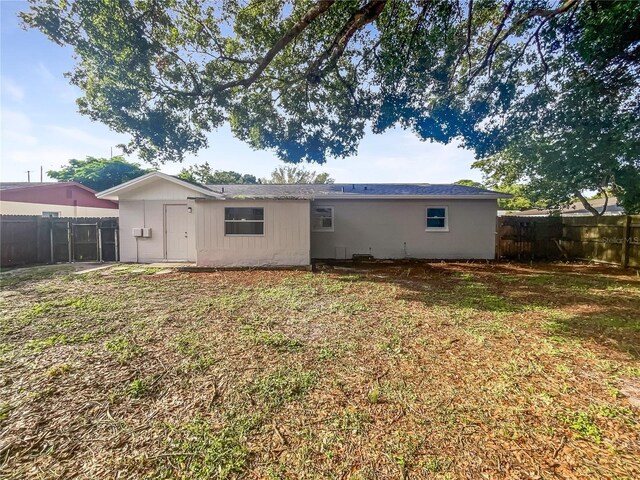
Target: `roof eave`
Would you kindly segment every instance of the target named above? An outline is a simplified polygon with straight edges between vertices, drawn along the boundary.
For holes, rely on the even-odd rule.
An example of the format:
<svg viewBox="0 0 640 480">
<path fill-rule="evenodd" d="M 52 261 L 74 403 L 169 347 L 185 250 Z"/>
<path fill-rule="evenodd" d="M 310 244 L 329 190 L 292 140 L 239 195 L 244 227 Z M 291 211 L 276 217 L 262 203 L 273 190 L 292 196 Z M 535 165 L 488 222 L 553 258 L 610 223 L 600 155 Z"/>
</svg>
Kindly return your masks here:
<svg viewBox="0 0 640 480">
<path fill-rule="evenodd" d="M 302 196 L 276 196 L 254 195 L 238 195 L 210 196 L 211 199 L 220 200 L 308 200 L 312 201 L 325 200 L 401 200 L 405 199 L 442 200 L 458 199 L 469 200 L 495 200 L 503 198 L 512 198 L 512 195 L 507 194 L 475 195 L 371 195 L 349 194 L 342 194 L 340 195 L 324 195 Z"/>
<path fill-rule="evenodd" d="M 220 195 L 219 194 L 210 190 L 160 172 L 152 172 L 136 178 L 129 181 L 100 192 L 96 193 L 96 197 L 109 200 L 118 200 L 119 198 L 118 193 L 129 189 L 139 184 L 145 183 L 152 178 L 161 178 L 207 196 L 215 197 Z"/>
</svg>

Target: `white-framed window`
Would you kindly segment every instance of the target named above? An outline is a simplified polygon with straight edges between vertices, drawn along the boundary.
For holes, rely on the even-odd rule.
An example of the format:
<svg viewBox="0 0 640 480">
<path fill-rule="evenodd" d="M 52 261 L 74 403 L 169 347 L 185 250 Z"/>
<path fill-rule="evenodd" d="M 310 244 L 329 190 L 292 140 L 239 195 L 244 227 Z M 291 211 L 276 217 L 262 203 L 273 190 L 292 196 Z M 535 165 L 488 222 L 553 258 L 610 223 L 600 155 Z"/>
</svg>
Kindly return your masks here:
<svg viewBox="0 0 640 480">
<path fill-rule="evenodd" d="M 58 218 L 59 216 L 59 212 L 45 211 L 42 212 L 42 217 L 51 218 Z"/>
<path fill-rule="evenodd" d="M 260 236 L 264 235 L 264 208 L 260 207 L 225 207 L 225 236 Z"/>
<path fill-rule="evenodd" d="M 317 232 L 334 232 L 334 207 L 328 206 L 313 206 L 312 209 L 312 216 L 311 220 L 312 224 L 312 231 Z"/>
<path fill-rule="evenodd" d="M 431 206 L 426 208 L 426 231 L 441 231 L 445 232 L 449 231 L 448 218 L 448 206 Z"/>
</svg>

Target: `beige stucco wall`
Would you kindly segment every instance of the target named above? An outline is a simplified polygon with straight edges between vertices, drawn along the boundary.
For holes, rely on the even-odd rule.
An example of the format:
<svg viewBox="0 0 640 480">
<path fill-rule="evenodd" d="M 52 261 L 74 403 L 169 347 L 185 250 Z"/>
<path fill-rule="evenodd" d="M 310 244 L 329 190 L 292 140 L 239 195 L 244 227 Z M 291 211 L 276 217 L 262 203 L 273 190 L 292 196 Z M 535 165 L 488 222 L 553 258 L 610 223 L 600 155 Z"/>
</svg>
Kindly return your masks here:
<svg viewBox="0 0 640 480">
<path fill-rule="evenodd" d="M 0 201 L 0 213 L 4 215 L 41 215 L 45 212 L 57 212 L 60 217 L 118 217 L 119 213 L 118 209 L 112 209 L 92 207 L 62 205 L 33 203 L 6 201 Z"/>
<path fill-rule="evenodd" d="M 196 205 L 196 257 L 198 266 L 230 267 L 241 266 L 289 266 L 310 265 L 310 201 L 296 200 L 209 200 L 203 201 L 197 200 Z M 264 236 L 224 236 L 224 207 L 263 207 L 265 220 Z"/>
<path fill-rule="evenodd" d="M 327 200 L 311 202 L 313 206 L 334 206 L 334 232 L 311 232 L 311 256 L 316 259 L 351 258 L 353 254 L 369 254 L 381 259 L 417 258 L 432 259 L 493 259 L 495 252 L 495 230 L 497 207 L 497 200 Z M 425 231 L 427 206 L 448 206 L 449 232 Z"/>
<path fill-rule="evenodd" d="M 188 261 L 195 262 L 196 258 L 195 212 L 195 201 L 187 198 L 200 195 L 189 189 L 160 179 L 150 184 L 138 187 L 130 192 L 125 192 L 119 196 L 120 216 L 120 259 L 124 262 L 136 262 L 145 263 L 169 261 Z M 182 258 L 167 258 L 165 240 L 165 220 L 164 211 L 167 204 L 176 205 L 184 205 L 187 217 L 188 239 L 188 248 Z M 133 237 L 133 228 L 152 228 L 152 234 L 150 238 Z M 192 213 L 187 213 L 189 205 L 192 209 Z"/>
</svg>

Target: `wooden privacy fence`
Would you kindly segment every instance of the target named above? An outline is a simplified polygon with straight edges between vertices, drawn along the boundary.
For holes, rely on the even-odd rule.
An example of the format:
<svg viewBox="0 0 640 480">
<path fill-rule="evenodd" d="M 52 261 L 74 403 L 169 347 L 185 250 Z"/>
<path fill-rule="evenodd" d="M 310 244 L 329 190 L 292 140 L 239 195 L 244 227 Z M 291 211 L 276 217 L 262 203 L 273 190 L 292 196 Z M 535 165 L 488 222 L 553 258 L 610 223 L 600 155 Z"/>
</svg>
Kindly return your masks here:
<svg viewBox="0 0 640 480">
<path fill-rule="evenodd" d="M 496 258 L 526 259 L 584 259 L 616 264 L 625 267 L 640 267 L 640 215 L 628 215 L 624 216 L 584 217 L 527 217 L 507 216 L 497 217 Z"/>
<path fill-rule="evenodd" d="M 69 262 L 98 262 L 119 260 L 118 245 L 118 218 L 49 218 L 37 216 L 15 216 L 1 215 L 0 220 L 0 263 L 1 267 L 46 263 Z"/>
</svg>

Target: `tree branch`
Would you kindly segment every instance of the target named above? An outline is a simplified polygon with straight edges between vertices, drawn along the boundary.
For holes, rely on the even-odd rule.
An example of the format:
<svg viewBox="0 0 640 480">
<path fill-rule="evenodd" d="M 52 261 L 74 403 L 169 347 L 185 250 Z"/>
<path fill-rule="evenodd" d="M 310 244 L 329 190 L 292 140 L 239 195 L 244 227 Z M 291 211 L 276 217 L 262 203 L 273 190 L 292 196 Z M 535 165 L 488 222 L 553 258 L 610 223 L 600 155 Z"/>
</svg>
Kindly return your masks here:
<svg viewBox="0 0 640 480">
<path fill-rule="evenodd" d="M 335 0 L 321 0 L 311 9 L 277 41 L 260 61 L 257 67 L 250 76 L 245 78 L 231 81 L 215 85 L 207 92 L 207 95 L 212 95 L 239 86 L 247 87 L 253 84 L 260 76 L 279 52 L 280 52 L 311 24 L 314 21 L 330 8 L 335 2 Z"/>
<path fill-rule="evenodd" d="M 582 194 L 580 191 L 577 190 L 574 192 L 586 210 L 590 212 L 593 215 L 597 217 L 601 216 L 601 213 L 591 205 L 588 201 Z"/>
<path fill-rule="evenodd" d="M 326 71 L 334 65 L 344 52 L 349 41 L 357 31 L 369 23 L 373 22 L 382 12 L 388 0 L 372 0 L 352 14 L 347 22 L 332 42 L 331 46 L 322 53 L 310 66 L 307 73 L 307 79 L 313 83 L 318 83 Z M 321 67 L 326 61 L 326 65 L 323 69 Z"/>
<path fill-rule="evenodd" d="M 609 197 L 607 193 L 605 188 L 604 188 L 601 190 L 605 198 L 605 203 L 604 201 L 603 208 L 601 214 L 604 215 L 607 209 L 609 200 Z"/>
<path fill-rule="evenodd" d="M 489 44 L 485 57 L 481 64 L 473 70 L 469 77 L 469 83 L 483 71 L 487 66 L 499 47 L 507 40 L 516 29 L 530 19 L 537 17 L 542 17 L 547 21 L 551 18 L 564 13 L 580 3 L 583 0 L 566 0 L 561 6 L 554 10 L 540 9 L 533 9 L 521 15 L 515 19 L 505 33 L 501 37 L 500 34 L 504 28 L 505 24 L 514 2 L 513 1 L 506 7 L 507 11 L 501 23 Z"/>
</svg>

